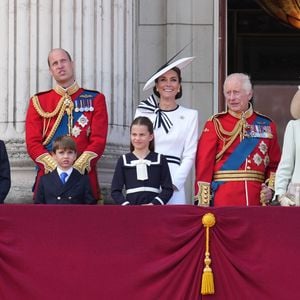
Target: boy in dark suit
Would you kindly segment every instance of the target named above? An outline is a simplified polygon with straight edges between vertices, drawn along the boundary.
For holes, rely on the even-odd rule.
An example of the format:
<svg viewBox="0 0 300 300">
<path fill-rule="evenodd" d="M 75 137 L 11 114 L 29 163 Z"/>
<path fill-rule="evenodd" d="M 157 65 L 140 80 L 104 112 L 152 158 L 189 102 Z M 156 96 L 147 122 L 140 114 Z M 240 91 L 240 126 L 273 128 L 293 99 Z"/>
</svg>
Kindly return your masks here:
<svg viewBox="0 0 300 300">
<path fill-rule="evenodd" d="M 69 136 L 61 136 L 54 140 L 52 151 L 52 156 L 57 163 L 57 168 L 52 172 L 46 174 L 41 177 L 35 197 L 34 202 L 38 204 L 96 204 L 96 201 L 92 194 L 91 188 L 88 175 L 82 175 L 80 172 L 73 168 L 73 164 L 77 157 L 76 142 Z"/>
</svg>

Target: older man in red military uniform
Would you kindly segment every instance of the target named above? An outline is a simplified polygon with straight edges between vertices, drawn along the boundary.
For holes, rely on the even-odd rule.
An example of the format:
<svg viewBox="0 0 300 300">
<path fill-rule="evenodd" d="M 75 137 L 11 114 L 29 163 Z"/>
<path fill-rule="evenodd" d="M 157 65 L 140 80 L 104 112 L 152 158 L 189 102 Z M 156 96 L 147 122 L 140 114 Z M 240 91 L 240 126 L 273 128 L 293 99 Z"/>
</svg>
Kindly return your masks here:
<svg viewBox="0 0 300 300">
<path fill-rule="evenodd" d="M 108 119 L 105 99 L 104 95 L 96 91 L 86 90 L 79 87 L 75 80 L 74 71 L 74 64 L 68 52 L 63 49 L 58 48 L 50 51 L 48 58 L 49 71 L 55 80 L 57 84 L 54 89 L 44 92 L 38 93 L 30 99 L 26 120 L 26 140 L 27 150 L 30 156 L 36 164 L 38 168 L 37 178 L 35 183 L 34 192 L 37 187 L 38 181 L 42 174 L 53 171 L 56 167 L 56 163 L 50 154 L 52 141 L 58 136 L 69 135 L 73 137 L 77 145 L 78 157 L 73 166 L 83 174 L 88 172 L 94 196 L 99 201 L 101 197 L 96 170 L 96 163 L 103 153 L 106 143 L 108 124 Z"/>
<path fill-rule="evenodd" d="M 281 155 L 277 137 L 276 126 L 269 118 L 254 111 L 252 107 L 251 101 L 253 95 L 252 86 L 248 75 L 240 73 L 235 73 L 228 76 L 224 83 L 224 94 L 228 109 L 227 111 L 212 116 L 206 123 L 198 143 L 196 162 L 196 181 L 195 188 L 196 194 L 195 199 L 199 205 L 228 206 L 247 206 L 264 204 L 271 200 L 274 187 L 275 174 Z"/>
</svg>

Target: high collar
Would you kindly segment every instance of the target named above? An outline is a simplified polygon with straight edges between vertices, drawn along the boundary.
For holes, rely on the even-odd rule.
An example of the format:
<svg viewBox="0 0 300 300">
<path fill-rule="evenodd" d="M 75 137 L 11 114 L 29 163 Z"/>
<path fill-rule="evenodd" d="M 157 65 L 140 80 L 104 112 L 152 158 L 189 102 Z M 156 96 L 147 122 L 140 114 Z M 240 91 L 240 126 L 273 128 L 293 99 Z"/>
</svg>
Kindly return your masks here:
<svg viewBox="0 0 300 300">
<path fill-rule="evenodd" d="M 72 95 L 78 91 L 79 87 L 79 86 L 75 80 L 74 83 L 70 86 L 68 88 L 64 88 L 59 85 L 56 85 L 54 88 L 54 89 L 58 94 L 62 96 L 66 94 L 67 93 L 68 95 Z"/>
<path fill-rule="evenodd" d="M 246 119 L 250 117 L 251 115 L 252 117 L 253 112 L 253 108 L 251 103 L 249 103 L 249 107 L 247 111 L 243 112 L 241 112 L 237 113 L 229 109 L 228 112 L 229 114 L 238 119 L 246 118 L 244 119 Z"/>
</svg>

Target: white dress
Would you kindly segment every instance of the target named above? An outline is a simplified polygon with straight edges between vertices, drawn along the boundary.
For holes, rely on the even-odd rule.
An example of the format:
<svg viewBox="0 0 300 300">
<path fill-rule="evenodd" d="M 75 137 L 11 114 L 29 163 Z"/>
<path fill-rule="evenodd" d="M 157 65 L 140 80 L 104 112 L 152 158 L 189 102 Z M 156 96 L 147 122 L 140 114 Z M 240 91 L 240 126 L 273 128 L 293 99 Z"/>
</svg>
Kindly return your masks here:
<svg viewBox="0 0 300 300">
<path fill-rule="evenodd" d="M 296 120 L 290 120 L 287 125 L 285 130 L 283 146 L 281 159 L 276 172 L 275 185 L 275 195 L 281 195 L 287 192 L 289 184 L 292 183 L 296 184 L 300 182 L 300 123 L 300 119 Z"/>
<path fill-rule="evenodd" d="M 184 184 L 194 164 L 197 147 L 198 135 L 198 111 L 179 106 L 171 111 L 161 111 L 166 119 L 167 116 L 168 122 L 172 122 L 172 125 L 168 127 L 168 134 L 162 124 L 159 128 L 157 124 L 154 127 L 154 135 L 155 151 L 164 155 L 167 159 L 172 179 L 173 185 L 177 188 L 174 192 L 172 197 L 167 204 L 191 204 L 193 203 L 192 199 L 186 199 Z M 137 108 L 135 115 L 135 118 L 139 116 L 146 116 L 155 124 L 157 122 L 157 113 L 143 108 Z"/>
</svg>

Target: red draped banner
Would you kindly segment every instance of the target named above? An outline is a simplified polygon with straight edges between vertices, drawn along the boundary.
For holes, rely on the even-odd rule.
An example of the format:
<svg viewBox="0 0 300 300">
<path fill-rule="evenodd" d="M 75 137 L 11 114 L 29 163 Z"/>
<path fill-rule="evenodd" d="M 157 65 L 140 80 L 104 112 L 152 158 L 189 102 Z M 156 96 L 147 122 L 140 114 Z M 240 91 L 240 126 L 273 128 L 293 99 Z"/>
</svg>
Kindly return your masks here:
<svg viewBox="0 0 300 300">
<path fill-rule="evenodd" d="M 300 208 L 268 207 L 230 208 L 203 208 L 191 206 L 159 206 L 151 207 L 139 206 L 129 207 L 117 206 L 1 205 L 0 210 L 0 300 L 7 300 L 158 300 L 179 300 L 208 299 L 233 300 L 300 299 L 300 262 L 297 251 L 300 246 Z M 201 218 L 207 213 L 213 213 L 217 223 L 209 229 L 209 249 L 214 280 L 215 293 L 211 295 L 201 295 L 201 284 L 203 269 L 206 237 Z"/>
</svg>

